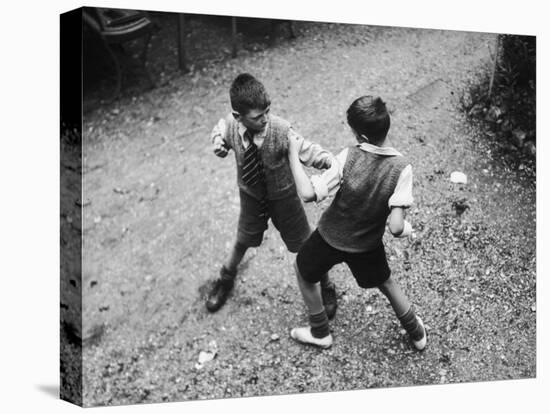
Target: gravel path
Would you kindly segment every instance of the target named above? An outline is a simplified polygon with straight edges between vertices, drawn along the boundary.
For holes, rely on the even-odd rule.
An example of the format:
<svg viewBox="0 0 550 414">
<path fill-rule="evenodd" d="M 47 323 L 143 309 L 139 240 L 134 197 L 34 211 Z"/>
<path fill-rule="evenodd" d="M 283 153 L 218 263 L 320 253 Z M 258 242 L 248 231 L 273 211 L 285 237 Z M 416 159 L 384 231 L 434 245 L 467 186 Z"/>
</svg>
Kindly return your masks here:
<svg viewBox="0 0 550 414">
<path fill-rule="evenodd" d="M 535 180 L 525 170 L 512 170 L 496 158 L 480 130 L 469 125 L 459 106 L 468 85 L 489 68 L 494 34 L 298 23 L 298 39 L 255 51 L 241 50 L 238 59 L 217 61 L 199 72 L 170 79 L 153 91 L 96 110 L 86 115 L 85 131 L 83 223 L 84 399 L 85 405 L 121 404 L 343 390 L 412 385 L 529 378 L 536 375 Z M 391 143 L 411 159 L 415 176 L 415 203 L 408 216 L 416 231 L 416 240 L 386 240 L 391 269 L 429 328 L 429 343 L 424 353 L 414 353 L 385 299 L 377 291 L 361 291 L 345 268 L 339 265 L 330 273 L 338 288 L 339 311 L 331 326 L 336 343 L 327 352 L 297 345 L 288 336 L 289 328 L 305 322 L 305 311 L 292 271 L 293 255 L 286 252 L 277 233 L 270 227 L 262 246 L 246 255 L 233 296 L 217 314 L 207 314 L 203 298 L 235 235 L 238 207 L 233 158 L 217 159 L 208 145 L 208 132 L 219 117 L 229 111 L 227 88 L 232 78 L 241 71 L 251 72 L 264 82 L 272 97 L 272 112 L 290 120 L 299 132 L 334 152 L 353 142 L 345 123 L 344 112 L 353 99 L 365 93 L 382 95 L 392 112 Z M 452 184 L 448 177 L 455 169 L 468 175 L 467 185 Z M 306 206 L 311 222 L 316 223 L 324 204 Z M 197 367 L 199 353 L 216 349 L 216 358 Z"/>
</svg>

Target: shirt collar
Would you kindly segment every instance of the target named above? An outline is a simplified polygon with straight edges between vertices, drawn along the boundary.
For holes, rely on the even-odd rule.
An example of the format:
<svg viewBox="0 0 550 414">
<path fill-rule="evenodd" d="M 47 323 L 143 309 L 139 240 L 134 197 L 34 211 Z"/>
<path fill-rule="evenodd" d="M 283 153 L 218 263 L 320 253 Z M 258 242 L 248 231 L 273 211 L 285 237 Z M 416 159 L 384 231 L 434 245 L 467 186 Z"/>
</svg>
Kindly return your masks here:
<svg viewBox="0 0 550 414">
<path fill-rule="evenodd" d="M 238 122 L 238 129 L 239 137 L 240 135 L 242 141 L 244 142 L 244 134 L 246 130 L 246 127 L 240 122 Z M 254 137 L 265 138 L 267 130 L 267 127 L 261 131 L 253 134 Z"/>
<path fill-rule="evenodd" d="M 374 153 L 379 155 L 394 156 L 402 156 L 402 154 L 392 147 L 380 147 L 369 143 L 363 142 L 364 143 L 357 144 L 357 147 L 366 152 Z"/>
</svg>

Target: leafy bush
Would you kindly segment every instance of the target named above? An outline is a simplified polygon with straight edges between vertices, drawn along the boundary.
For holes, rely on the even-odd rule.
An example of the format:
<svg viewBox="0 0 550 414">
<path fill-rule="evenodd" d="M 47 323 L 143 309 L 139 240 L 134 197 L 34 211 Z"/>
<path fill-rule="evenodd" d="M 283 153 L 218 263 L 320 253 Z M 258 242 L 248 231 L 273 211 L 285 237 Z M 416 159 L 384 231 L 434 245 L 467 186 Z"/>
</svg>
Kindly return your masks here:
<svg viewBox="0 0 550 414">
<path fill-rule="evenodd" d="M 536 85 L 536 38 L 532 36 L 504 35 L 499 35 L 501 47 L 500 72 L 500 80 L 502 84 L 511 87 L 515 87 L 530 88 L 534 93 Z"/>
<path fill-rule="evenodd" d="M 513 115 L 512 124 L 514 128 L 527 132 L 531 139 L 535 140 L 536 108 L 536 38 L 532 36 L 500 35 L 500 42 L 501 46 L 499 63 L 495 77 L 495 83 L 496 91 L 494 99 L 496 105 L 503 105 Z"/>
<path fill-rule="evenodd" d="M 471 89 L 464 107 L 469 116 L 475 119 L 482 120 L 503 147 L 515 147 L 522 150 L 526 155 L 534 157 L 535 153 L 536 133 L 536 38 L 532 36 L 506 35 L 498 35 L 498 60 L 486 77 L 482 77 Z"/>
</svg>

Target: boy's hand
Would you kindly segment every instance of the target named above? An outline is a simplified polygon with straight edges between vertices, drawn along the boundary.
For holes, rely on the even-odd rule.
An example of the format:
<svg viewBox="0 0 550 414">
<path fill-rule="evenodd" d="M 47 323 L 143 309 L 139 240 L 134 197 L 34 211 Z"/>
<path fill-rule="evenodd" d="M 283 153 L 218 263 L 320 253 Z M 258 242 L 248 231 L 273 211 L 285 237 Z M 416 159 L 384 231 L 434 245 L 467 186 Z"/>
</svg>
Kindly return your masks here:
<svg viewBox="0 0 550 414">
<path fill-rule="evenodd" d="M 215 155 L 222 158 L 226 157 L 229 151 L 229 150 L 226 146 L 224 141 L 220 135 L 214 137 L 213 142 L 214 148 L 213 150 Z"/>
</svg>

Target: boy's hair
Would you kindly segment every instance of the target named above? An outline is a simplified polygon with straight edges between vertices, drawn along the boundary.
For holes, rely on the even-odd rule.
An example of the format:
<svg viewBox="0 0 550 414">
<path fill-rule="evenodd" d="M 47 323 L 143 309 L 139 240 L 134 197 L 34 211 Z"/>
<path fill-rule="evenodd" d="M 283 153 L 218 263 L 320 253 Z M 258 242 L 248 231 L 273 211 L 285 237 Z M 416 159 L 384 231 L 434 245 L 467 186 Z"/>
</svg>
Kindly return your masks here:
<svg viewBox="0 0 550 414">
<path fill-rule="evenodd" d="M 242 73 L 235 78 L 230 88 L 230 98 L 232 109 L 242 115 L 246 115 L 250 110 L 257 109 L 263 110 L 269 106 L 271 102 L 263 84 L 251 75 L 247 73 Z"/>
<path fill-rule="evenodd" d="M 356 99 L 350 106 L 347 111 L 347 122 L 352 129 L 360 135 L 366 136 L 371 144 L 378 144 L 384 140 L 390 127 L 390 117 L 385 104 L 380 97 L 375 97 L 368 95 Z"/>
</svg>

